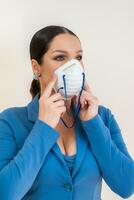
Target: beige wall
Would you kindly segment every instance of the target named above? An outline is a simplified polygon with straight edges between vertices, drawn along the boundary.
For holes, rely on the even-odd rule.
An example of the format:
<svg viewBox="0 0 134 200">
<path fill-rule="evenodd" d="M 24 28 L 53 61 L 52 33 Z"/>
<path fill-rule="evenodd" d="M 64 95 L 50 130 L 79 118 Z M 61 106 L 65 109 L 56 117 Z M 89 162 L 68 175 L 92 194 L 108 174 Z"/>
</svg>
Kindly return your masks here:
<svg viewBox="0 0 134 200">
<path fill-rule="evenodd" d="M 110 1 L 106 0 L 97 1 L 85 0 L 67 0 L 69 1 L 61 0 L 25 0 L 21 1 L 15 0 L 1 0 L 0 3 L 0 83 L 0 92 L 1 96 L 0 101 L 0 111 L 8 107 L 17 106 L 22 106 L 28 103 L 30 99 L 29 89 L 32 78 L 32 72 L 29 57 L 29 45 L 32 35 L 38 30 L 48 25 L 54 24 L 59 25 L 63 25 L 71 29 L 80 37 L 84 52 L 84 58 L 85 68 L 87 72 L 88 81 L 92 89 L 92 92 L 99 98 L 101 103 L 111 109 L 115 115 L 122 130 L 123 136 L 130 153 L 134 158 L 134 150 L 133 146 L 134 136 L 134 93 L 133 89 L 134 85 L 134 0 L 114 0 Z M 119 200 L 121 198 L 112 192 L 109 187 L 103 184 L 103 190 L 102 194 L 103 200 Z M 132 200 L 134 197 L 131 197 L 130 200 Z"/>
</svg>

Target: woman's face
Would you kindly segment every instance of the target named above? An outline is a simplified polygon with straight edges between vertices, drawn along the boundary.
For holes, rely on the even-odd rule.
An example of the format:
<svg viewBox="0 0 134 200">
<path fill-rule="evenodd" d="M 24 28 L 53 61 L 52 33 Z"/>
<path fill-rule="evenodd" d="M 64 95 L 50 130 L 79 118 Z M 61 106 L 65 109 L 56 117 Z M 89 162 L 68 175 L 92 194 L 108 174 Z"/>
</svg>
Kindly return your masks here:
<svg viewBox="0 0 134 200">
<path fill-rule="evenodd" d="M 40 80 L 41 90 L 43 90 L 50 80 L 55 70 L 65 63 L 71 59 L 75 58 L 75 59 L 79 60 L 83 67 L 84 68 L 82 60 L 82 50 L 80 42 L 78 38 L 77 37 L 67 33 L 63 34 L 60 34 L 58 35 L 53 39 L 47 52 L 44 54 L 43 59 L 42 66 L 38 65 L 38 69 L 36 68 L 38 71 L 41 75 Z"/>
</svg>

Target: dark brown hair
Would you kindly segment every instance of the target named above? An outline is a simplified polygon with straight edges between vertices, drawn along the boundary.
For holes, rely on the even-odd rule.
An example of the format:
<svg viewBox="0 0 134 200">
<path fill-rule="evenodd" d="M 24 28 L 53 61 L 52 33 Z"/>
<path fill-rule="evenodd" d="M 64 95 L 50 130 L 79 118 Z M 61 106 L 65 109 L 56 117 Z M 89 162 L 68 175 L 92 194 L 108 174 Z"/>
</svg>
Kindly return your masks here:
<svg viewBox="0 0 134 200">
<path fill-rule="evenodd" d="M 72 31 L 65 27 L 61 26 L 51 25 L 52 26 L 47 26 L 44 28 L 36 32 L 33 36 L 30 43 L 30 59 L 35 59 L 41 66 L 42 62 L 42 58 L 44 54 L 48 51 L 50 44 L 54 38 L 56 36 L 60 34 L 67 33 L 68 33 L 77 37 L 78 39 L 78 36 L 72 32 Z M 32 100 L 36 95 L 38 92 L 40 97 L 40 85 L 39 80 L 37 80 L 33 79 L 30 88 L 30 92 L 32 96 Z"/>
</svg>

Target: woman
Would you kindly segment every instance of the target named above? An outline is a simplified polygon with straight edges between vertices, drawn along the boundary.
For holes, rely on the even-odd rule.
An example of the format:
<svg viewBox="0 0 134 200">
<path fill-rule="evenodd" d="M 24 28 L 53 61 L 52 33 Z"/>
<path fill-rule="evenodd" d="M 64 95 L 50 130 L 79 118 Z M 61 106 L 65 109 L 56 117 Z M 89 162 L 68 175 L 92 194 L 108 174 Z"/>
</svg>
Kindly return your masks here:
<svg viewBox="0 0 134 200">
<path fill-rule="evenodd" d="M 30 44 L 30 52 L 32 68 L 34 75 L 34 79 L 31 85 L 30 91 L 32 95 L 32 100 L 26 106 L 9 108 L 2 111 L 0 115 L 0 196 L 1 200 L 70 200 L 101 200 L 101 187 L 102 177 L 112 190 L 123 198 L 126 198 L 132 195 L 134 191 L 134 162 L 129 154 L 126 146 L 123 140 L 121 132 L 116 120 L 110 109 L 100 105 L 98 98 L 94 96 L 86 80 L 80 98 L 80 108 L 78 116 L 76 116 L 76 106 L 78 102 L 78 96 L 76 95 L 66 102 L 60 92 L 55 93 L 54 88 L 58 77 L 54 73 L 61 65 L 72 59 L 77 59 L 83 67 L 82 58 L 82 50 L 79 38 L 71 31 L 65 27 L 57 26 L 48 26 L 35 33 Z M 65 126 L 61 118 L 68 124 L 72 124 L 75 118 L 75 125 L 70 128 Z M 68 105 L 69 114 L 66 109 Z"/>
</svg>

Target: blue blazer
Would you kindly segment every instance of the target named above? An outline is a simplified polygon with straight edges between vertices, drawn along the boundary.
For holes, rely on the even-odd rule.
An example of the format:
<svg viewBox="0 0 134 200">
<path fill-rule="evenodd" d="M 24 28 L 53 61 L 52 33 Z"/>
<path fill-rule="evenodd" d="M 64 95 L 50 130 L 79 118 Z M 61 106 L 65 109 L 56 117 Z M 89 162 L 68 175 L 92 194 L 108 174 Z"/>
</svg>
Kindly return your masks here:
<svg viewBox="0 0 134 200">
<path fill-rule="evenodd" d="M 110 109 L 100 105 L 98 114 L 92 119 L 85 121 L 81 121 L 78 116 L 75 126 L 77 150 L 76 158 L 72 174 L 71 176 L 68 168 L 61 151 L 56 141 L 60 136 L 59 132 L 41 120 L 38 119 L 38 111 L 39 105 L 38 100 L 39 94 L 37 94 L 32 101 L 23 107 L 13 107 L 3 110 L 0 114 L 0 200 L 82 200 L 100 200 L 101 196 L 102 178 L 103 178 L 112 191 L 124 198 L 126 198 L 132 195 L 134 191 L 134 162 L 129 154 L 122 137 L 121 130 L 115 118 Z M 76 109 L 75 105 L 73 105 L 73 113 L 75 113 Z"/>
</svg>

